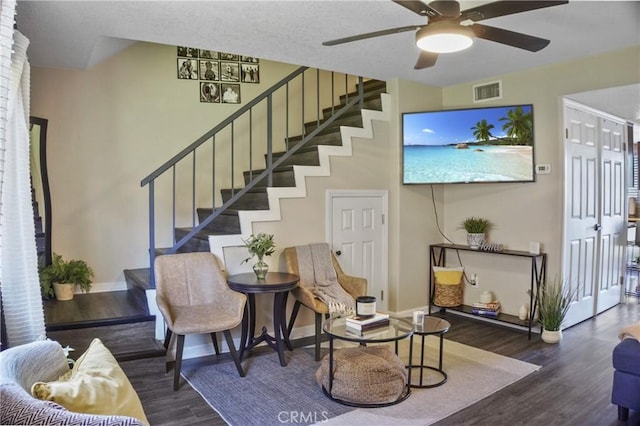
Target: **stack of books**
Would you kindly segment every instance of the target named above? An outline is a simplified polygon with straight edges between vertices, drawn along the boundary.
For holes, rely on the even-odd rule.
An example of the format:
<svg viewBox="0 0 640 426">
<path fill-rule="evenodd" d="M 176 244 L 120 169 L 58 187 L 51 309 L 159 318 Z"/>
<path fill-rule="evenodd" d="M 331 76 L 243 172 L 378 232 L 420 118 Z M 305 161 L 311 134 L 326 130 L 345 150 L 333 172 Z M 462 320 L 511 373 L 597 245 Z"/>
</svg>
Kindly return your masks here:
<svg viewBox="0 0 640 426">
<path fill-rule="evenodd" d="M 472 309 L 472 313 L 476 315 L 496 317 L 500 312 L 500 301 L 493 301 L 487 303 L 477 302 L 473 304 Z"/>
<path fill-rule="evenodd" d="M 389 315 L 384 313 L 377 313 L 372 317 L 364 318 L 357 316 L 350 316 L 346 318 L 346 328 L 347 332 L 357 335 L 364 336 L 362 335 L 368 334 L 373 331 L 378 331 L 380 329 L 389 325 Z"/>
</svg>

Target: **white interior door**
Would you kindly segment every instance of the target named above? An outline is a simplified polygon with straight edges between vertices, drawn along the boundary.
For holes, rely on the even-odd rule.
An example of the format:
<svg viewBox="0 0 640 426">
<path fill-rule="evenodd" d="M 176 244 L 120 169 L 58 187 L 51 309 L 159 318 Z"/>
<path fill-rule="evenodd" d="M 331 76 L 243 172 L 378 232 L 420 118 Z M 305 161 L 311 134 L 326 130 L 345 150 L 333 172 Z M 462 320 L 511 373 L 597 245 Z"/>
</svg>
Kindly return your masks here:
<svg viewBox="0 0 640 426">
<path fill-rule="evenodd" d="M 626 196 L 624 174 L 625 155 L 624 132 L 624 124 L 605 118 L 600 118 L 598 127 L 601 145 L 601 214 L 600 221 L 601 227 L 600 234 L 601 260 L 602 264 L 598 288 L 596 313 L 599 313 L 619 303 L 621 296 L 621 280 L 624 275 L 623 271 L 624 251 L 626 244 L 625 210 Z"/>
<path fill-rule="evenodd" d="M 598 242 L 599 188 L 598 182 L 599 166 L 596 136 L 597 118 L 593 115 L 574 107 L 565 105 L 564 111 L 565 123 L 565 214 L 563 266 L 565 282 L 575 293 L 573 302 L 564 323 L 565 328 L 594 316 L 595 294 L 595 284 L 597 279 L 599 263 Z"/>
<path fill-rule="evenodd" d="M 568 327 L 589 318 L 619 303 L 621 294 L 621 285 L 626 238 L 625 217 L 625 202 L 626 198 L 624 175 L 625 154 L 624 143 L 624 124 L 604 117 L 566 100 L 564 111 L 566 133 L 565 146 L 565 216 L 563 260 L 564 278 L 575 293 L 574 300 L 565 320 L 564 327 Z"/>
<path fill-rule="evenodd" d="M 368 295 L 375 296 L 378 310 L 387 310 L 388 267 L 387 246 L 388 248 L 386 217 L 388 207 L 387 202 L 387 191 L 373 191 L 367 190 L 357 191 L 329 190 L 327 194 L 327 239 L 342 267 L 346 274 L 366 278 L 368 286 Z"/>
</svg>

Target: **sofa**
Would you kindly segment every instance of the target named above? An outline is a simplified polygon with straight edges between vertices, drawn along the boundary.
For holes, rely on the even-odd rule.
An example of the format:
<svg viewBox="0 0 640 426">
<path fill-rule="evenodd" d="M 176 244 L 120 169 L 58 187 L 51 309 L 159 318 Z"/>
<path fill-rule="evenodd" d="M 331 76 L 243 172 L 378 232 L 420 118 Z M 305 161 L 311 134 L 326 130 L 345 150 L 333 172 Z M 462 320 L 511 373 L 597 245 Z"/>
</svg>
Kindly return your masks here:
<svg viewBox="0 0 640 426">
<path fill-rule="evenodd" d="M 618 406 L 618 420 L 623 421 L 628 420 L 630 409 L 640 411 L 640 321 L 623 328 L 620 332 L 619 337 L 621 341 L 613 348 L 612 359 L 614 370 L 612 394 L 612 403 Z"/>
<path fill-rule="evenodd" d="M 43 340 L 10 348 L 0 352 L 0 425 L 82 425 L 139 426 L 148 425 L 140 400 L 113 356 L 99 339 L 94 339 L 86 352 L 79 357 L 72 368 L 70 368 L 62 346 L 55 341 Z"/>
</svg>

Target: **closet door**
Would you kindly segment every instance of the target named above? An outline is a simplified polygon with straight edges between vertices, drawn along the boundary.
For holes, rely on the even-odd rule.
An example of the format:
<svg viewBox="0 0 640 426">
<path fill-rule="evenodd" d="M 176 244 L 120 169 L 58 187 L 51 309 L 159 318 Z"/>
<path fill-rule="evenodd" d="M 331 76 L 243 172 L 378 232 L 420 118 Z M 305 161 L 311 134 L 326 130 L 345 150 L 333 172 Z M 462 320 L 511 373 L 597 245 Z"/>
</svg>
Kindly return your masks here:
<svg viewBox="0 0 640 426">
<path fill-rule="evenodd" d="M 565 127 L 565 216 L 563 262 L 563 274 L 566 286 L 570 287 L 574 294 L 574 298 L 564 323 L 564 328 L 573 325 L 595 315 L 595 291 L 599 265 L 599 222 L 600 200 L 599 167 L 597 136 L 597 117 L 571 105 L 564 106 Z"/>
<path fill-rule="evenodd" d="M 625 191 L 624 168 L 625 161 L 624 138 L 624 124 L 573 102 L 565 101 L 564 113 L 565 133 L 565 205 L 563 263 L 563 272 L 566 283 L 574 292 L 573 302 L 564 323 L 565 328 L 592 317 L 620 302 L 623 271 L 624 249 L 626 244 L 625 211 Z"/>
<path fill-rule="evenodd" d="M 598 287 L 596 313 L 599 313 L 619 303 L 621 299 L 621 279 L 624 275 L 623 266 L 626 243 L 625 211 L 626 195 L 624 176 L 625 153 L 624 138 L 624 124 L 605 118 L 599 118 L 599 131 L 601 163 L 601 222 L 600 239 L 601 263 Z"/>
</svg>

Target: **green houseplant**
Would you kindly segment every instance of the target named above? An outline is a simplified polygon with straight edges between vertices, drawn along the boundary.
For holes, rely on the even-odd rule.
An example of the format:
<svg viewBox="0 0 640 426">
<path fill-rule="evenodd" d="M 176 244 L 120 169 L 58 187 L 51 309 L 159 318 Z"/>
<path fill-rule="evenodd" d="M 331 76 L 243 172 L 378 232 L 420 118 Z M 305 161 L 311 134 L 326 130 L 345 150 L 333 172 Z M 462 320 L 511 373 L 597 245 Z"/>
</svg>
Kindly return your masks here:
<svg viewBox="0 0 640 426">
<path fill-rule="evenodd" d="M 562 323 L 571 305 L 575 292 L 563 284 L 563 280 L 556 278 L 550 282 L 544 282 L 539 290 L 538 299 L 538 303 L 540 311 L 539 318 L 539 322 L 542 327 L 542 340 L 548 343 L 556 343 L 560 341 L 562 337 L 562 333 L 561 329 Z"/>
<path fill-rule="evenodd" d="M 258 257 L 258 262 L 252 267 L 258 279 L 264 279 L 268 270 L 268 264 L 262 260 L 264 256 L 269 256 L 275 252 L 275 243 L 273 234 L 260 233 L 256 235 L 252 234 L 248 239 L 243 241 L 251 256 L 243 260 L 242 263 L 248 262 L 251 259 L 256 256 Z"/>
<path fill-rule="evenodd" d="M 73 298 L 73 291 L 77 285 L 85 293 L 91 289 L 92 278 L 94 277 L 94 273 L 91 267 L 83 260 L 64 260 L 60 254 L 53 253 L 52 262 L 50 265 L 41 268 L 39 272 L 41 286 L 44 297 L 49 298 L 55 297 L 59 300 L 68 300 Z"/>
<path fill-rule="evenodd" d="M 483 218 L 477 218 L 472 216 L 464 219 L 461 223 L 459 229 L 464 229 L 467 233 L 467 242 L 470 247 L 476 249 L 480 247 L 485 240 L 487 231 L 493 228 L 493 224 L 490 220 Z"/>
</svg>

